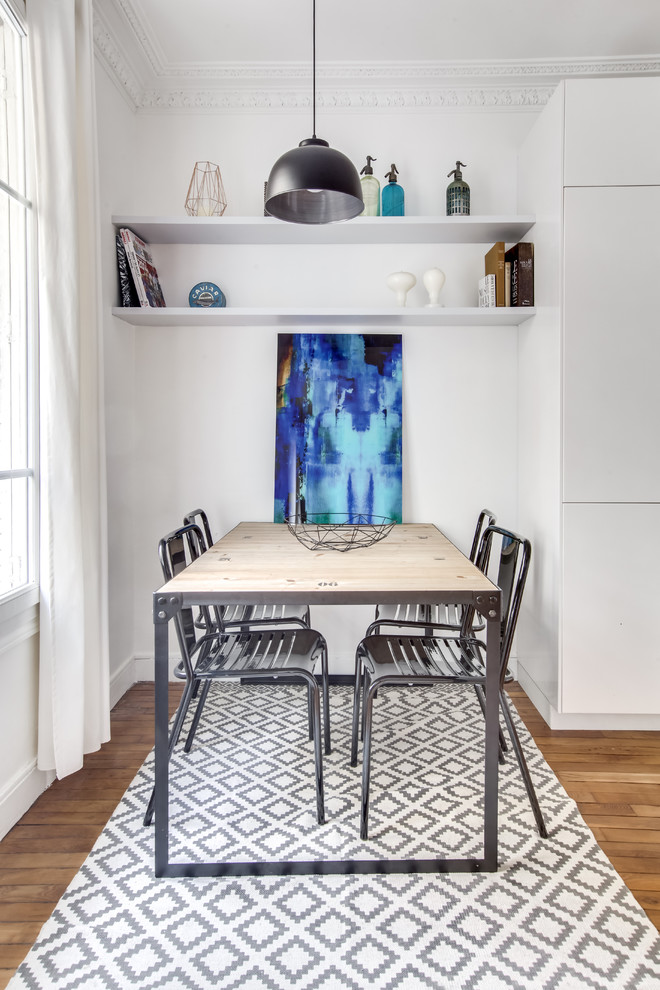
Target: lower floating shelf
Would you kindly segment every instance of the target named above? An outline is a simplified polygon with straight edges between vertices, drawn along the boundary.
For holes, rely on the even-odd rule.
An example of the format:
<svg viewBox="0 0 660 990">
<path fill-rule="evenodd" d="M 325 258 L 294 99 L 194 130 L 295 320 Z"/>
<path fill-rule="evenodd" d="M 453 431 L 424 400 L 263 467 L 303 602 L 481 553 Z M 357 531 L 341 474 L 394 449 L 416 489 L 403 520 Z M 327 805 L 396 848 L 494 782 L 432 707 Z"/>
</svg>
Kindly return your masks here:
<svg viewBox="0 0 660 990">
<path fill-rule="evenodd" d="M 305 309 L 289 308 L 254 308 L 238 307 L 216 308 L 189 307 L 141 308 L 116 307 L 111 310 L 114 316 L 134 326 L 186 326 L 201 327 L 205 326 L 252 327 L 270 326 L 299 328 L 318 327 L 394 328 L 420 326 L 518 326 L 536 314 L 535 308 L 499 307 L 484 308 L 470 307 L 451 308 L 411 307 L 374 309 L 346 308 Z"/>
</svg>

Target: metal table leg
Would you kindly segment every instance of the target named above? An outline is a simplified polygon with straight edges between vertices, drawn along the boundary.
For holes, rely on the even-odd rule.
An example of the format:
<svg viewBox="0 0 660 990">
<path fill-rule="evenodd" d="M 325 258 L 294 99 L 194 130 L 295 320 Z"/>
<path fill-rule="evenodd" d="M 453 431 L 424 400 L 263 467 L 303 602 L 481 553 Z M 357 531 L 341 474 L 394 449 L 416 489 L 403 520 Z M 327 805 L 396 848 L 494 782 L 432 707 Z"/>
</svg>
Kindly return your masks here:
<svg viewBox="0 0 660 990">
<path fill-rule="evenodd" d="M 485 761 L 484 834 L 484 872 L 493 872 L 497 870 L 498 791 L 499 747 L 499 710 L 500 648 L 500 595 L 489 595 L 489 607 L 485 614 L 487 637 L 486 664 Z"/>
<path fill-rule="evenodd" d="M 176 599 L 172 595 L 165 599 L 161 596 L 154 596 L 155 694 L 155 876 L 160 877 L 167 875 L 169 855 L 169 769 L 168 724 L 169 708 L 168 633 L 169 619 L 178 606 Z"/>
</svg>

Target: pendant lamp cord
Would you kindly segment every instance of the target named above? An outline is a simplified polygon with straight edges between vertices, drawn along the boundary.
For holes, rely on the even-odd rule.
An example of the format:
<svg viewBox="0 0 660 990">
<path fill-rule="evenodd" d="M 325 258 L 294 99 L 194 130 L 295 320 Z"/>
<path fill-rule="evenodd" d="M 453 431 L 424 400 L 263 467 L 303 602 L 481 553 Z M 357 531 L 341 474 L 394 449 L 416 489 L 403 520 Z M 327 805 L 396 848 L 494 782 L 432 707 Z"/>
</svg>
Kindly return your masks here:
<svg viewBox="0 0 660 990">
<path fill-rule="evenodd" d="M 315 115 L 316 117 L 316 0 L 313 0 L 313 137 L 316 138 Z"/>
</svg>

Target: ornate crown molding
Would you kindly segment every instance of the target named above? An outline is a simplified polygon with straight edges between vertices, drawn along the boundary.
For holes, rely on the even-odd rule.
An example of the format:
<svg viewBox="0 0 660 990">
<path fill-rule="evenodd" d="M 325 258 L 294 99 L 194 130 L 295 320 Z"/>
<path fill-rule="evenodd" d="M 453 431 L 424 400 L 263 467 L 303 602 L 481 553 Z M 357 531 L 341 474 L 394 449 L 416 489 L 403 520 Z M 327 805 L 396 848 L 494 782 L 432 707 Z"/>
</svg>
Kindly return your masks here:
<svg viewBox="0 0 660 990">
<path fill-rule="evenodd" d="M 317 106 L 324 111 L 359 112 L 378 110 L 399 111 L 539 110 L 544 105 L 560 80 L 569 77 L 660 74 L 660 55 L 623 58 L 500 61 L 329 63 L 317 65 Z M 115 5 L 103 5 L 97 0 L 94 6 L 94 37 L 97 55 L 133 109 L 138 112 L 196 111 L 201 112 L 309 112 L 311 101 L 311 65 L 300 62 L 167 63 L 128 0 L 115 0 Z"/>
<path fill-rule="evenodd" d="M 143 95 L 143 88 L 135 76 L 127 67 L 125 58 L 114 39 L 102 23 L 95 16 L 94 23 L 94 44 L 97 57 L 132 108 L 137 110 Z"/>
<path fill-rule="evenodd" d="M 544 106 L 555 86 L 492 86 L 455 88 L 443 87 L 416 89 L 384 89 L 368 88 L 361 90 L 334 89 L 325 91 L 319 89 L 317 80 L 317 108 L 326 111 L 369 111 L 380 109 L 391 111 L 403 110 L 479 110 L 490 109 L 523 110 L 537 109 Z M 267 89 L 258 89 L 152 90 L 144 92 L 136 106 L 136 110 L 153 112 L 175 110 L 242 112 L 257 111 L 310 111 L 311 101 L 308 91 L 275 90 L 269 86 Z"/>
</svg>

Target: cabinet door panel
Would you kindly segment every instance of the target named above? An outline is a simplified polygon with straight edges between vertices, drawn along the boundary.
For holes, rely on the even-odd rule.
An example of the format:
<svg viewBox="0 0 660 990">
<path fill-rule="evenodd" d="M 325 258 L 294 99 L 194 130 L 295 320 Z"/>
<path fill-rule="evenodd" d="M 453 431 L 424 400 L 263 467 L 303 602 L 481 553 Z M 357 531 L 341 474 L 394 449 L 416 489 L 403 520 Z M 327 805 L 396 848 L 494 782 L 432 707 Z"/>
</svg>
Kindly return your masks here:
<svg viewBox="0 0 660 990">
<path fill-rule="evenodd" d="M 564 411 L 563 434 L 564 501 L 600 501 L 623 502 L 660 501 L 660 445 L 657 438 L 660 419 L 660 319 L 658 315 L 658 283 L 660 276 L 660 187 L 566 188 L 564 207 Z"/>
<path fill-rule="evenodd" d="M 565 186 L 586 185 L 658 184 L 660 180 L 660 145 L 657 134 L 657 122 L 660 117 L 660 79 L 652 77 L 614 79 L 570 80 L 566 83 L 565 123 Z"/>
<path fill-rule="evenodd" d="M 567 713 L 660 714 L 660 642 L 652 626 L 660 593 L 660 573 L 657 562 L 657 546 L 660 529 L 660 505 L 601 505 L 564 505 L 563 647 L 562 652 L 561 711 Z"/>
</svg>

